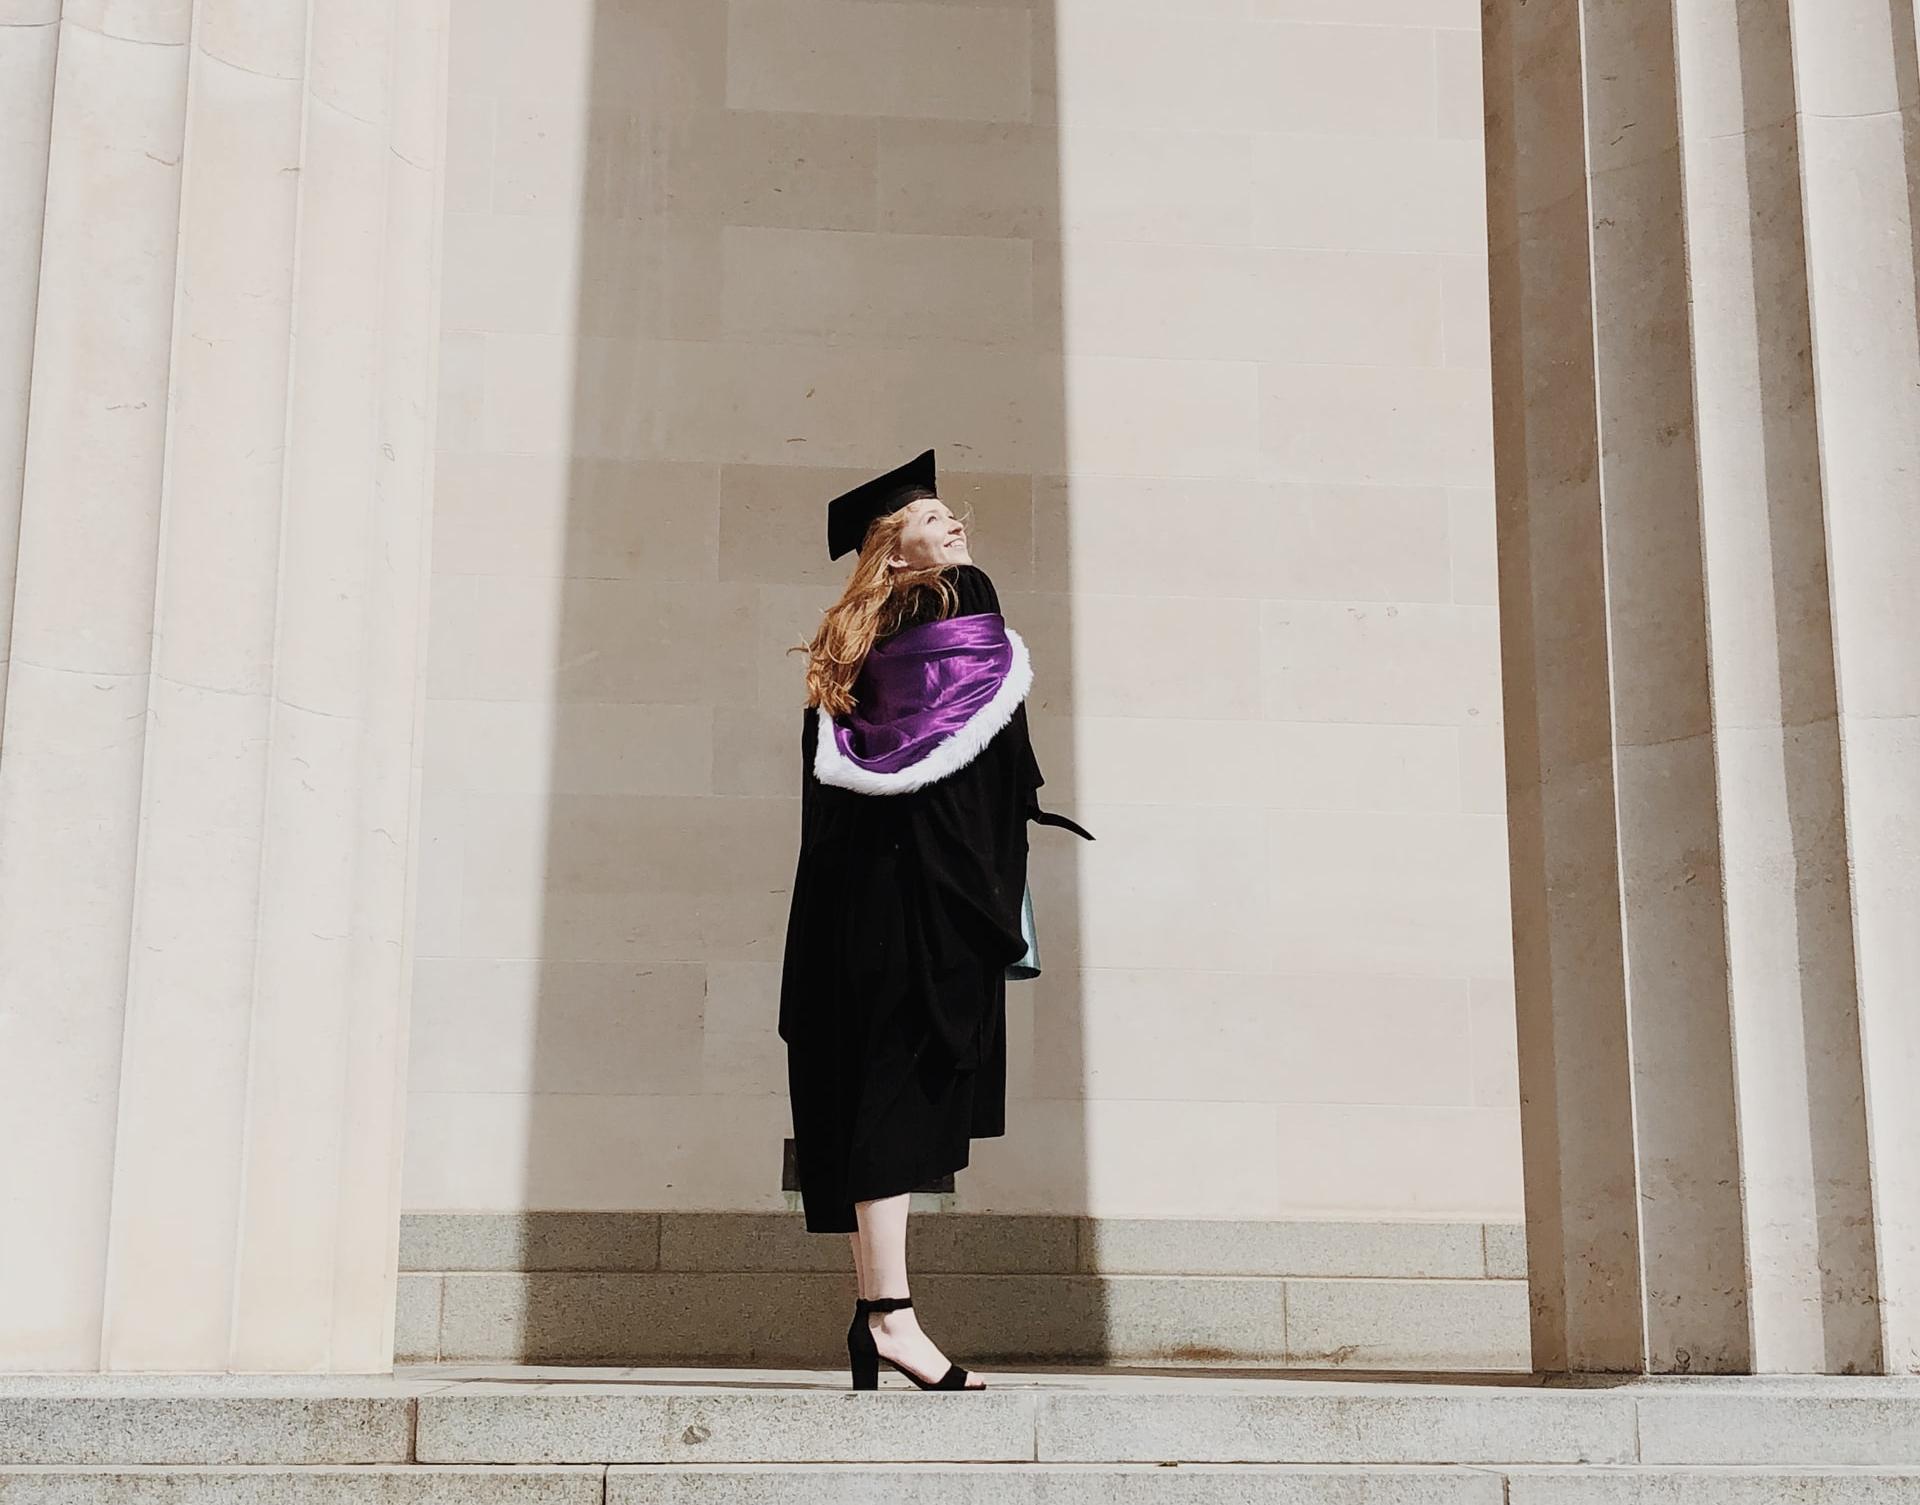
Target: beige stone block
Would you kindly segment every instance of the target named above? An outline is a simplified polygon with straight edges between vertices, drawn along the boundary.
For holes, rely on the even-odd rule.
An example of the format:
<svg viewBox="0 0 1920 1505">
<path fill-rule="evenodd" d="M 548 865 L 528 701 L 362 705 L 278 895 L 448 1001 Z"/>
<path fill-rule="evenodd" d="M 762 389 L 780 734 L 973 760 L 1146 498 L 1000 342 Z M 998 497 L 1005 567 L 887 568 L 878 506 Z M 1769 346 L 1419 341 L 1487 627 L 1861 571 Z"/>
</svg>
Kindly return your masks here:
<svg viewBox="0 0 1920 1505">
<path fill-rule="evenodd" d="M 451 35 L 448 71 L 453 89 L 552 98 L 591 99 L 616 80 L 621 97 L 644 102 L 649 118 L 722 103 L 726 57 L 726 17 L 723 9 L 701 0 L 669 0 L 606 11 L 584 4 L 533 10 L 510 0 L 466 0 Z"/>
<path fill-rule="evenodd" d="M 1482 76 L 1482 44 L 1475 15 L 1472 28 L 1437 30 L 1433 35 L 1437 73 L 1437 108 L 1438 134 L 1445 139 L 1461 140 L 1481 148 L 1484 135 L 1484 96 Z"/>
<path fill-rule="evenodd" d="M 1486 248 L 1485 183 L 1481 150 L 1477 142 L 1359 136 L 1263 134 L 1254 140 L 1255 241 L 1264 245 L 1354 250 L 1475 254 Z"/>
<path fill-rule="evenodd" d="M 1261 483 L 1237 479 L 1093 476 L 1043 477 L 1035 482 L 1036 578 L 1045 588 L 1118 595 L 1255 596 L 1338 600 L 1443 601 L 1450 597 L 1448 554 L 1449 515 L 1444 494 L 1432 489 Z M 1203 518 L 1214 526 L 1169 529 L 1166 520 L 1174 516 Z M 1261 538 L 1266 548 L 1223 548 L 1223 539 Z"/>
<path fill-rule="evenodd" d="M 433 565 L 437 575 L 470 574 L 527 578 L 586 577 L 600 579 L 713 580 L 718 576 L 718 466 L 702 463 L 600 459 L 559 454 L 462 454 L 442 456 L 437 467 Z"/>
<path fill-rule="evenodd" d="M 727 109 L 693 114 L 674 124 L 685 137 L 663 161 L 657 155 L 653 167 L 666 191 L 665 205 L 678 214 L 727 224 L 788 225 L 827 229 L 864 230 L 890 228 L 877 208 L 876 184 L 883 181 L 879 129 L 883 122 L 835 115 Z"/>
<path fill-rule="evenodd" d="M 1287 971 L 1448 977 L 1504 975 L 1510 966 L 1505 833 L 1497 816 L 1268 811 L 1266 817 L 1269 832 L 1274 966 Z"/>
<path fill-rule="evenodd" d="M 399 1261 L 401 1272 L 517 1272 L 572 1270 L 639 1272 L 661 1269 L 662 1217 L 659 1213 L 625 1210 L 610 1212 L 545 1210 L 507 1213 L 403 1213 L 400 1226 Z"/>
<path fill-rule="evenodd" d="M 1472 1045 L 1473 1104 L 1480 1106 L 1517 1107 L 1519 1102 L 1515 996 L 1512 979 L 1480 979 L 1472 980 L 1470 1010 Z"/>
<path fill-rule="evenodd" d="M 1457 728 L 1460 781 L 1460 808 L 1471 813 L 1502 815 L 1506 808 L 1506 765 L 1501 727 L 1472 725 Z"/>
<path fill-rule="evenodd" d="M 586 219 L 579 228 L 578 312 L 575 327 L 596 336 L 691 340 L 722 337 L 725 266 L 721 254 L 722 227 L 706 220 L 670 212 L 637 219 Z"/>
<path fill-rule="evenodd" d="M 644 219 L 579 219 L 547 210 L 536 213 L 506 212 L 448 215 L 442 309 L 447 328 L 500 334 L 572 337 L 576 330 L 602 338 L 620 335 L 669 339 L 712 338 L 721 331 L 722 264 L 719 226 L 665 213 Z"/>
<path fill-rule="evenodd" d="M 711 788 L 715 794 L 777 797 L 797 795 L 802 785 L 802 739 L 807 712 L 796 695 L 793 705 L 712 707 Z"/>
<path fill-rule="evenodd" d="M 1252 137 L 1243 132 L 1190 129 L 1139 129 L 1119 122 L 1099 125 L 1072 125 L 1058 129 L 1054 192 L 1057 235 L 1065 238 L 1088 237 L 1107 242 L 1140 240 L 1176 243 L 1246 244 L 1251 236 Z"/>
<path fill-rule="evenodd" d="M 774 343 L 947 344 L 1017 347 L 1030 342 L 1033 333 L 1032 250 L 1028 241 L 981 235 L 897 235 L 728 225 L 721 234 L 722 332 L 726 338 Z"/>
<path fill-rule="evenodd" d="M 1439 259 L 1445 336 L 1445 365 L 1485 372 L 1490 368 L 1490 298 L 1487 260 L 1483 255 L 1448 255 Z"/>
<path fill-rule="evenodd" d="M 1431 1106 L 1302 1104 L 1276 1106 L 1278 1137 L 1273 1167 L 1281 1216 L 1349 1216 L 1518 1218 L 1521 1210 L 1521 1174 L 1518 1113 L 1513 1109 Z"/>
<path fill-rule="evenodd" d="M 1272 601 L 1262 604 L 1261 630 L 1267 714 L 1282 720 L 1475 725 L 1497 721 L 1501 713 L 1496 619 L 1492 609 L 1449 605 Z"/>
<path fill-rule="evenodd" d="M 1040 755 L 1050 788 L 1062 785 L 1055 799 L 1070 802 L 1077 790 L 1093 803 L 1218 805 L 1249 809 L 1450 811 L 1460 807 L 1455 732 L 1441 727 L 1323 723 L 1285 723 L 1133 717 L 1082 717 L 1073 723 L 1071 746 Z M 1208 777 L 1197 785 L 1191 776 L 1194 759 L 1202 754 L 1207 759 Z M 1045 745 L 1043 730 L 1035 732 L 1036 749 Z M 1051 719 L 1029 716 L 1030 728 Z"/>
<path fill-rule="evenodd" d="M 1474 1279 L 1484 1274 L 1482 1225 L 1469 1222 L 1359 1220 L 1329 1223 L 1296 1219 L 1194 1220 L 1155 1218 L 1086 1220 L 1081 1225 L 1080 1269 L 1110 1275 L 1163 1274 L 1174 1276 L 1210 1275 L 1437 1278 Z"/>
<path fill-rule="evenodd" d="M 780 1185 L 782 1139 L 791 1132 L 790 1107 L 782 1097 L 460 1093 L 410 1094 L 403 1205 L 414 1211 L 516 1211 L 529 1208 L 626 1209 L 726 1208 L 775 1211 L 785 1207 Z"/>
<path fill-rule="evenodd" d="M 1332 1281 L 1291 1280 L 1287 1281 L 1287 1344 L 1289 1361 L 1300 1364 L 1358 1368 L 1405 1367 L 1433 1371 L 1502 1371 L 1530 1369 L 1527 1290 L 1520 1281 Z"/>
<path fill-rule="evenodd" d="M 955 348 L 920 350 L 605 339 L 500 335 L 486 337 L 488 447 L 511 452 L 582 454 L 785 465 L 797 462 L 871 468 L 875 455 L 912 455 L 935 433 L 956 453 L 994 455 L 999 471 L 1057 468 L 1062 457 L 1058 361 L 1044 364 L 1031 353 Z"/>
<path fill-rule="evenodd" d="M 1425 30 L 1361 27 L 1273 25 L 1252 19 L 1236 4 L 1208 4 L 1171 12 L 1164 6 L 1075 0 L 1056 9 L 1058 36 L 1058 119 L 1067 125 L 1113 125 L 1211 131 L 1303 131 L 1426 137 L 1434 128 L 1434 68 L 1431 43 Z"/>
<path fill-rule="evenodd" d="M 714 711 L 705 705 L 669 705 L 431 700 L 428 705 L 427 785 L 440 790 L 528 794 L 708 794 L 715 744 Z"/>
<path fill-rule="evenodd" d="M 1088 1123 L 1087 1210 L 1094 1215 L 1219 1216 L 1256 1217 L 1273 1212 L 1273 1185 L 1261 1174 L 1269 1162 L 1262 1140 L 1272 1133 L 1273 1109 L 1261 1103 L 1092 1101 L 1085 1105 Z"/>
<path fill-rule="evenodd" d="M 1457 757 L 1453 733 L 1438 727 L 1344 723 L 1274 722 L 1263 727 L 1270 751 L 1264 804 L 1277 809 L 1443 812 L 1461 808 L 1454 775 Z"/>
<path fill-rule="evenodd" d="M 462 936 L 469 956 L 531 955 L 580 960 L 698 961 L 777 953 L 785 922 L 797 832 L 797 800 L 491 794 L 469 797 Z"/>
<path fill-rule="evenodd" d="M 599 963 L 510 958 L 423 958 L 415 968 L 409 1066 L 412 1092 L 589 1093 L 665 1093 L 700 1085 L 706 971 L 698 965 Z"/>
<path fill-rule="evenodd" d="M 446 134 L 447 152 L 444 211 L 449 216 L 485 213 L 493 207 L 495 160 L 494 132 L 497 97 L 486 92 L 452 89 L 448 96 Z"/>
<path fill-rule="evenodd" d="M 1059 134 L 1053 127 L 1020 122 L 931 119 L 892 116 L 868 122 L 878 139 L 875 227 L 893 234 L 972 236 L 1023 239 L 1057 239 L 1062 221 L 1063 172 Z"/>
<path fill-rule="evenodd" d="M 1466 1104 L 1474 1100 L 1467 984 L 1455 979 L 1308 977 L 1175 969 L 1143 971 L 1091 968 L 1078 974 L 1077 1009 L 1044 1009 L 1037 1019 L 1035 1092 L 1042 1097 L 1137 1100 Z"/>
<path fill-rule="evenodd" d="M 1044 804 L 1071 809 L 1080 797 L 1099 804 L 1212 804 L 1232 806 L 1261 802 L 1272 792 L 1274 781 L 1266 728 L 1254 721 L 1186 718 L 1159 720 L 1141 716 L 1070 716 L 1029 711 L 1028 721 L 1036 755 L 1047 781 L 1041 797 Z M 1194 757 L 1204 747 L 1209 777 L 1198 785 L 1190 778 Z"/>
<path fill-rule="evenodd" d="M 1083 1116 L 1083 1102 L 1009 1097 L 1007 1106 L 1007 1135 L 970 1142 L 970 1165 L 956 1174 L 955 1211 L 1063 1215 L 1086 1210 L 1086 1159 L 1089 1128 Z M 1060 984 L 1060 974 L 1051 962 L 1042 977 L 1024 985 L 1034 988 L 1035 1007 L 1043 1010 Z"/>
<path fill-rule="evenodd" d="M 1077 355 L 1421 366 L 1442 363 L 1441 259 L 1432 257 L 1141 241 L 1116 243 L 1090 237 L 1068 240 L 1060 248 L 1058 276 L 1071 350 Z"/>
<path fill-rule="evenodd" d="M 732 109 L 811 111 L 828 114 L 1021 121 L 1029 117 L 1031 90 L 1031 17 L 1016 9 L 874 4 L 867 0 L 743 0 L 726 8 L 726 104 Z M 931 56 L 941 59 L 937 70 L 918 65 Z"/>
<path fill-rule="evenodd" d="M 1492 488 L 1451 489 L 1448 494 L 1450 528 L 1452 600 L 1463 605 L 1497 606 L 1498 602 L 1498 569 L 1494 498 Z"/>
<path fill-rule="evenodd" d="M 1064 382 L 1074 397 L 1067 410 L 1066 444 L 1077 469 L 1123 475 L 1239 476 L 1257 473 L 1261 466 L 1260 415 L 1262 390 L 1258 367 L 1242 360 L 1164 360 L 1115 356 L 1085 356 L 1066 360 Z M 1070 348 L 1076 336 L 1069 322 L 1066 335 Z"/>
<path fill-rule="evenodd" d="M 1480 24 L 1479 0 L 1252 0 L 1251 14 L 1265 20 L 1462 29 L 1476 31 Z"/>
<path fill-rule="evenodd" d="M 442 455 L 476 452 L 486 447 L 490 437 L 485 417 L 486 336 L 472 332 L 450 331 L 443 334 L 439 344 L 440 360 L 436 399 L 435 441 Z"/>
<path fill-rule="evenodd" d="M 1038 922 L 1045 932 L 1047 966 L 1184 967 L 1200 956 L 1221 969 L 1258 970 L 1268 966 L 1271 942 L 1266 922 L 1266 848 L 1258 825 L 1236 809 L 1200 806 L 1094 806 L 1081 801 L 1074 814 L 1098 839 L 1090 844 L 1071 837 L 1080 851 L 1069 852 L 1059 844 L 1034 841 L 1030 864 Z M 1077 918 L 1066 908 L 1070 899 L 1078 904 Z"/>
<path fill-rule="evenodd" d="M 1243 7 L 1214 0 L 1189 5 L 1176 12 L 1154 4 L 1059 0 L 1054 7 L 1053 25 L 1036 58 L 1036 115 L 1074 128 L 1091 125 L 1142 128 L 1247 131 L 1263 116 L 1263 76 L 1256 29 L 1245 21 Z"/>
<path fill-rule="evenodd" d="M 1245 132 L 1138 129 L 1123 124 L 1050 126 L 900 119 L 881 121 L 878 225 L 902 233 L 1014 236 L 1050 243 L 1035 248 L 1040 298 L 1061 282 L 1059 241 L 1080 239 L 1226 245 L 1247 243 L 1251 226 L 1251 139 Z"/>
<path fill-rule="evenodd" d="M 973 1211 L 1086 1211 L 1099 1216 L 1264 1217 L 1273 1213 L 1272 1184 L 1265 1171 L 1273 1108 L 1257 1103 L 1142 1101 L 1008 1102 L 1008 1136 L 972 1141 L 970 1166 L 955 1178 L 962 1206 Z"/>
<path fill-rule="evenodd" d="M 777 1032 L 782 967 L 778 960 L 714 962 L 705 967 L 704 1025 L 697 1078 L 704 1093 L 741 1097 L 775 1096 L 785 1100 L 788 1092 L 787 1049 Z"/>
<path fill-rule="evenodd" d="M 1036 1061 L 1035 1044 L 1039 1012 L 1037 991 L 1030 980 L 1010 980 L 1006 995 L 1004 1027 L 1006 1033 L 1007 1081 L 1006 1090 L 1009 1100 L 1030 1099 L 1036 1096 L 1035 1085 Z"/>
<path fill-rule="evenodd" d="M 616 104 L 583 107 L 576 96 L 533 100 L 517 93 L 499 102 L 499 165 L 493 207 L 501 212 L 633 219 L 666 214 L 687 224 L 786 225 L 863 230 L 874 228 L 875 125 L 872 121 L 811 114 L 698 108 L 661 116 L 638 113 Z"/>
<path fill-rule="evenodd" d="M 1259 714 L 1259 602 L 1229 598 L 1183 597 L 1068 596 L 1038 593 L 1002 603 L 1009 622 L 1026 637 L 1033 655 L 1035 678 L 1028 702 L 1031 711 L 1073 712 L 1090 715 L 1251 719 Z"/>
<path fill-rule="evenodd" d="M 579 226 L 562 218 L 486 212 L 449 212 L 444 217 L 445 248 L 441 300 L 443 326 L 446 330 L 557 334 L 569 331 L 576 321 L 580 292 L 581 254 Z"/>
<path fill-rule="evenodd" d="M 791 713 L 797 720 L 805 702 L 805 650 L 836 592 L 821 586 L 810 587 L 761 585 L 755 588 L 755 650 L 757 698 L 752 702 L 760 709 L 775 714 Z"/>
<path fill-rule="evenodd" d="M 398 1278 L 395 1320 L 394 1359 L 398 1363 L 421 1362 L 438 1362 L 442 1282 L 438 1275 L 403 1274 Z"/>
<path fill-rule="evenodd" d="M 1796 1465 L 1784 1467 L 1743 1466 L 1504 1469 L 1507 1505 L 1689 1505 L 1775 1505 L 1794 1500 L 1817 1501 L 1821 1505 L 1892 1505 L 1915 1491 L 1914 1473 L 1844 1465 L 1825 1470 Z"/>
<path fill-rule="evenodd" d="M 1329 136 L 1385 137 L 1400 141 L 1429 137 L 1434 131 L 1437 86 L 1434 35 L 1423 28 L 1376 25 L 1290 24 L 1269 17 L 1246 28 L 1245 44 L 1269 86 L 1255 97 L 1256 110 L 1249 123 L 1258 130 Z"/>
<path fill-rule="evenodd" d="M 871 477 L 882 464 L 860 468 L 732 465 L 721 467 L 719 510 L 721 574 L 722 580 L 816 587 L 808 599 L 825 594 L 829 603 L 844 587 L 854 562 L 851 554 L 830 560 L 825 543 L 827 503 L 835 496 Z M 940 468 L 937 487 L 949 508 L 966 521 L 971 557 L 992 579 L 999 594 L 1026 589 L 1032 581 L 1033 525 L 1033 485 L 1027 476 Z"/>
<path fill-rule="evenodd" d="M 607 579 L 535 580 L 477 577 L 470 590 L 443 591 L 436 605 L 435 633 L 448 633 L 450 646 L 431 691 L 436 697 L 527 702 L 535 700 L 699 703 L 709 701 L 751 701 L 756 670 L 750 651 L 755 638 L 752 591 L 740 586 Z"/>
<path fill-rule="evenodd" d="M 1899 1379 L 1852 1377 L 1764 1387 L 1754 1384 L 1690 1393 L 1682 1386 L 1666 1386 L 1637 1398 L 1641 1462 L 1652 1464 L 1803 1467 L 1818 1466 L 1911 1468 L 1920 1465 L 1920 1426 L 1915 1425 L 1920 1396 Z"/>
<path fill-rule="evenodd" d="M 1491 1221 L 1483 1225 L 1482 1232 L 1486 1275 L 1491 1278 L 1525 1279 L 1528 1273 L 1526 1226 L 1523 1220 Z"/>
<path fill-rule="evenodd" d="M 419 826 L 413 942 L 416 957 L 455 955 L 459 950 L 460 913 L 463 895 L 465 857 L 464 804 L 461 792 L 429 777 L 423 780 L 418 816 Z M 431 743 L 433 719 L 429 714 L 429 747 Z"/>
<path fill-rule="evenodd" d="M 1344 366 L 1297 367 L 1268 364 L 1258 366 L 1260 474 L 1267 479 L 1483 487 L 1491 484 L 1491 406 L 1484 374 L 1463 370 Z"/>
</svg>

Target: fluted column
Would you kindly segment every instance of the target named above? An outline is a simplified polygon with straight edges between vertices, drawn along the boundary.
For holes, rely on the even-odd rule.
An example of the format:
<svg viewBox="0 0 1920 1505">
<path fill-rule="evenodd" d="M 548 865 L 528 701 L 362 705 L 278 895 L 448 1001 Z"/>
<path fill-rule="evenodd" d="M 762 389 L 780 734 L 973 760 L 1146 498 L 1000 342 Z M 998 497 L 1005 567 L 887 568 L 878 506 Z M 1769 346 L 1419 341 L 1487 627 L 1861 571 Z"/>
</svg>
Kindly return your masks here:
<svg viewBox="0 0 1920 1505">
<path fill-rule="evenodd" d="M 1916 1370 L 1916 1072 L 1920 1067 L 1920 612 L 1920 367 L 1912 206 L 1920 190 L 1912 0 L 1571 0 L 1563 6 L 1484 0 L 1497 481 L 1523 1126 L 1536 1366 L 1549 1370 L 1908 1372 Z"/>
<path fill-rule="evenodd" d="M 11 678 L 0 735 L 0 1144 L 0 1368 L 375 1371 L 391 1366 L 413 837 L 425 616 L 446 0 L 151 0 L 110 5 L 66 0 L 55 42 L 30 386 L 0 414 L 25 432 Z"/>
</svg>

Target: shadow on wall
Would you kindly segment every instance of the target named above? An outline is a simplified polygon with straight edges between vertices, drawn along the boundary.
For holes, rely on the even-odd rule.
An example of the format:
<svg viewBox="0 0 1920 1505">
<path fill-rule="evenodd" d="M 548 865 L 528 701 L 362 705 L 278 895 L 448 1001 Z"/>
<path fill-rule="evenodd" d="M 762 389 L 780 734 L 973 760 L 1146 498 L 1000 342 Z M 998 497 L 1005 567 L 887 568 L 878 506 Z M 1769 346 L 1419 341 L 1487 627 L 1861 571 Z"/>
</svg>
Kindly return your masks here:
<svg viewBox="0 0 1920 1505">
<path fill-rule="evenodd" d="M 818 16 L 751 0 L 597 0 L 585 99 L 499 100 L 501 143 L 543 140 L 538 121 L 506 119 L 515 110 L 572 112 L 551 126 L 584 139 L 573 201 L 530 160 L 524 190 L 534 213 L 575 217 L 578 261 L 567 415 L 546 443 L 567 473 L 563 579 L 557 586 L 550 769 L 526 1183 L 530 1207 L 798 1208 L 780 1188 L 789 1118 L 784 1047 L 773 1030 L 798 827 L 803 658 L 784 649 L 809 637 L 851 563 L 825 558 L 825 500 L 858 480 L 933 445 L 948 502 L 973 513 L 973 556 L 996 580 L 1007 616 L 1033 643 L 1039 675 L 1029 708 L 1051 808 L 1072 810 L 1074 747 L 1064 699 L 1070 659 L 1070 585 L 1063 561 L 1036 577 L 1036 506 L 1065 507 L 1064 460 L 1056 144 L 1050 8 L 880 7 L 844 45 L 808 34 Z M 1085 1135 L 1077 1104 L 1057 1103 L 1043 1127 L 1026 1111 L 1035 1009 L 1048 1011 L 1056 1043 L 1079 1029 L 1076 838 L 1033 826 L 1033 883 L 1047 974 L 1008 987 L 1009 1136 L 975 1143 L 958 1201 L 969 1210 L 1085 1207 Z M 485 446 L 510 455 L 542 441 L 491 408 Z M 920 48 L 952 31 L 969 64 L 930 75 Z M 817 1235 L 823 1268 L 853 1270 L 843 1238 Z"/>
</svg>

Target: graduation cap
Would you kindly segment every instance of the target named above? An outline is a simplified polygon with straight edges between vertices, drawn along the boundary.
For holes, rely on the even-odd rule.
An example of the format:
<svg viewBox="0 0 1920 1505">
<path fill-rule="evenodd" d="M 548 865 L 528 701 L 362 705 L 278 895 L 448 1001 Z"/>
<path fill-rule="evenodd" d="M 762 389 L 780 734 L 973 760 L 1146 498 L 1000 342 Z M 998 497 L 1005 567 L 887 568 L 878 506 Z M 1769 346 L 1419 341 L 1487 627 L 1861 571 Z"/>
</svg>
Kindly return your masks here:
<svg viewBox="0 0 1920 1505">
<path fill-rule="evenodd" d="M 830 559 L 859 548 L 871 523 L 907 504 L 917 491 L 936 494 L 934 450 L 930 448 L 905 464 L 867 481 L 837 497 L 828 504 L 827 537 Z"/>
</svg>

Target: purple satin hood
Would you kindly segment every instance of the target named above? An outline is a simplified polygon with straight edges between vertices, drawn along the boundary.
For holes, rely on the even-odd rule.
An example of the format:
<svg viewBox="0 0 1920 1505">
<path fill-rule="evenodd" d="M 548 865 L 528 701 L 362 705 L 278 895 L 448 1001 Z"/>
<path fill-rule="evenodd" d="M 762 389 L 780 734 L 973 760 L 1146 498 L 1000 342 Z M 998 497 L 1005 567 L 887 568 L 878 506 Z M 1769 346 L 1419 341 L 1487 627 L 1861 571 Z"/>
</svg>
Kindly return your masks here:
<svg viewBox="0 0 1920 1505">
<path fill-rule="evenodd" d="M 1008 720 L 1031 684 L 1031 668 L 1025 646 L 998 612 L 941 618 L 901 630 L 872 646 L 854 683 L 855 710 L 829 720 L 816 750 L 816 774 L 823 781 L 871 793 L 895 792 L 921 785 L 965 765 Z"/>
</svg>

